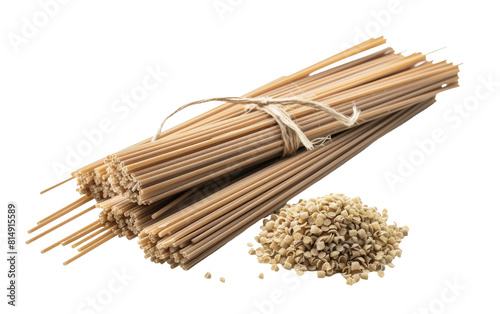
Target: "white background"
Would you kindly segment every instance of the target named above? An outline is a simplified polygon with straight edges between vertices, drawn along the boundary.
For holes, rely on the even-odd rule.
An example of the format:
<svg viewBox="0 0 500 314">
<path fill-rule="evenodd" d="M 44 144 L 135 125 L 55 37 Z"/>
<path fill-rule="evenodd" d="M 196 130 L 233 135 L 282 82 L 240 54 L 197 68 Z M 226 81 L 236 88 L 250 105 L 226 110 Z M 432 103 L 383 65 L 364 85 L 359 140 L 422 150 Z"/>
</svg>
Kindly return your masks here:
<svg viewBox="0 0 500 314">
<path fill-rule="evenodd" d="M 361 1 L 248 1 L 244 0 L 166 1 L 70 1 L 51 8 L 53 14 L 46 21 L 39 1 L 3 1 L 0 5 L 0 87 L 2 149 L 1 154 L 1 207 L 14 200 L 19 204 L 19 305 L 13 310 L 2 293 L 1 311 L 11 313 L 97 313 L 88 302 L 97 297 L 99 313 L 160 313 L 173 312 L 262 313 L 318 312 L 453 313 L 498 313 L 498 243 L 500 154 L 498 149 L 500 80 L 498 32 L 499 28 L 498 8 L 490 1 L 371 0 Z M 396 51 L 427 53 L 446 46 L 428 58 L 461 63 L 460 88 L 439 95 L 435 105 L 384 138 L 299 196 L 306 198 L 337 192 L 360 197 L 365 203 L 389 210 L 390 221 L 410 226 L 410 235 L 402 242 L 403 255 L 382 279 L 374 276 L 349 288 L 340 275 L 319 280 L 312 273 L 307 279 L 281 269 L 277 274 L 248 254 L 246 245 L 259 231 L 257 224 L 188 272 L 144 261 L 136 242 L 117 238 L 67 267 L 61 264 L 76 252 L 64 246 L 41 256 L 39 251 L 95 218 L 88 216 L 26 247 L 27 230 L 42 218 L 78 198 L 73 182 L 41 196 L 37 192 L 65 178 L 54 171 L 55 164 L 65 164 L 69 149 L 74 149 L 85 140 L 84 131 L 95 130 L 103 120 L 112 122 L 112 128 L 80 162 L 81 166 L 152 135 L 163 117 L 185 102 L 216 96 L 238 96 L 280 76 L 290 74 L 359 42 L 363 36 L 385 36 Z M 148 74 L 147 68 L 169 73 L 128 113 L 119 101 L 122 94 L 130 95 Z M 429 140 L 435 131 L 445 134 L 425 155 L 416 143 Z M 174 125 L 212 106 L 203 104 L 172 119 Z M 1 256 L 6 253 L 5 214 L 1 215 Z M 3 290 L 7 283 L 5 257 L 1 257 L 0 285 Z M 21 32 L 37 16 L 39 25 L 26 36 Z M 400 164 L 411 159 L 415 168 L 402 172 Z M 389 185 L 387 174 L 400 175 L 401 182 Z M 115 272 L 128 274 L 123 284 L 115 282 Z M 202 278 L 206 271 L 212 272 L 212 280 Z M 264 281 L 256 278 L 261 271 L 266 275 Z M 217 280 L 221 275 L 227 279 L 225 285 Z M 109 283 L 118 288 L 110 292 Z"/>
</svg>

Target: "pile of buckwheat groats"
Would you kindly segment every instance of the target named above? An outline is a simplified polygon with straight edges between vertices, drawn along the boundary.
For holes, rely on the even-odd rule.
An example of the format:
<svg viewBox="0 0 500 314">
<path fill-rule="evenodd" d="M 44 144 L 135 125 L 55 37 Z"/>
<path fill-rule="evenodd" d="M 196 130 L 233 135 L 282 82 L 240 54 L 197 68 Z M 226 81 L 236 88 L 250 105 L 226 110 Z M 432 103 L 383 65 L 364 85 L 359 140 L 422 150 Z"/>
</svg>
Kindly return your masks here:
<svg viewBox="0 0 500 314">
<path fill-rule="evenodd" d="M 321 198 L 305 200 L 300 200 L 298 204 L 286 206 L 280 209 L 279 213 L 272 215 L 270 220 L 264 219 L 261 233 L 254 239 L 263 246 L 256 249 L 250 249 L 249 253 L 257 256 L 259 262 L 272 264 L 271 269 L 275 271 L 279 270 L 278 263 L 288 270 L 293 268 L 300 277 L 305 271 L 316 271 L 319 278 L 339 273 L 345 278 L 348 285 L 356 283 L 361 279 L 368 279 L 369 272 L 377 272 L 381 278 L 384 274 L 385 266 L 394 267 L 392 261 L 396 256 L 400 257 L 402 252 L 398 245 L 408 233 L 409 227 L 399 227 L 387 224 L 388 215 L 386 208 L 380 214 L 375 207 L 370 207 L 363 205 L 359 197 L 350 198 L 342 194 L 331 194 Z"/>
</svg>

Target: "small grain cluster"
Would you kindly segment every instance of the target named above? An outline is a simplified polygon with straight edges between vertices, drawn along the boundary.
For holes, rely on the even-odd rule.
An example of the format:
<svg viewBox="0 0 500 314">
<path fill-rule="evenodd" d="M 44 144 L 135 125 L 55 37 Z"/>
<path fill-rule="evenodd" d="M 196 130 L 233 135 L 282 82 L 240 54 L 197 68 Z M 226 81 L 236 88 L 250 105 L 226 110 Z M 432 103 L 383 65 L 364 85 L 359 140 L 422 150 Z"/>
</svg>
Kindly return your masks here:
<svg viewBox="0 0 500 314">
<path fill-rule="evenodd" d="M 270 220 L 264 219 L 262 230 L 255 239 L 263 246 L 249 252 L 256 255 L 260 263 L 272 264 L 272 270 L 278 271 L 278 263 L 288 270 L 294 269 L 298 275 L 302 275 L 305 271 L 316 271 L 319 278 L 340 273 L 346 279 L 348 286 L 356 283 L 361 279 L 368 279 L 369 272 L 377 272 L 380 277 L 384 275 L 385 266 L 394 267 L 392 262 L 395 257 L 400 257 L 402 252 L 399 246 L 400 242 L 408 233 L 408 227 L 399 227 L 387 224 L 388 215 L 385 209 L 380 214 L 375 207 L 370 207 L 363 205 L 359 197 L 350 198 L 342 194 L 331 194 L 321 198 L 302 200 L 296 205 L 287 205 L 276 214 L 272 215 Z"/>
</svg>

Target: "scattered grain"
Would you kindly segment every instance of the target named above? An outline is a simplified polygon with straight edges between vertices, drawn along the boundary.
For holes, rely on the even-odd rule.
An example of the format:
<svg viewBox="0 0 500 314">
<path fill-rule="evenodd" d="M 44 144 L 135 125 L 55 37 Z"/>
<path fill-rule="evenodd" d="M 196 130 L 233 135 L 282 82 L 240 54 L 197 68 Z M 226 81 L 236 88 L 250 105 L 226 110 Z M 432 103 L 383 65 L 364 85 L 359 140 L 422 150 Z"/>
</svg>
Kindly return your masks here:
<svg viewBox="0 0 500 314">
<path fill-rule="evenodd" d="M 265 219 L 259 235 L 255 240 L 263 246 L 255 250 L 252 248 L 248 253 L 256 255 L 259 262 L 271 264 L 272 271 L 279 271 L 279 263 L 287 270 L 294 270 L 300 276 L 306 271 L 316 271 L 319 279 L 339 273 L 345 278 L 348 285 L 354 284 L 360 281 L 368 279 L 369 272 L 376 271 L 381 278 L 384 274 L 385 266 L 394 267 L 393 261 L 395 257 L 400 257 L 402 252 L 399 246 L 402 240 L 408 233 L 409 227 L 399 227 L 387 224 L 388 217 L 386 209 L 379 214 L 376 208 L 363 205 L 359 198 L 350 198 L 342 194 L 330 194 L 323 198 L 304 200 L 300 200 L 298 204 L 284 206 L 276 215 L 272 215 L 270 219 Z"/>
</svg>

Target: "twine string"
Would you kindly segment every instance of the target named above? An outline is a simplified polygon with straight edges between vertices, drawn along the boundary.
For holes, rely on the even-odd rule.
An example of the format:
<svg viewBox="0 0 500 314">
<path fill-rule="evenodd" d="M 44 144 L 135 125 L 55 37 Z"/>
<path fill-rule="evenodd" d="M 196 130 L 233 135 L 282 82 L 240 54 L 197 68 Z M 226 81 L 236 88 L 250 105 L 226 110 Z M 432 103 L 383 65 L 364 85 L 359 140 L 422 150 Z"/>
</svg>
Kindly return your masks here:
<svg viewBox="0 0 500 314">
<path fill-rule="evenodd" d="M 349 117 L 322 103 L 315 101 L 303 99 L 295 97 L 291 98 L 271 98 L 259 97 L 255 98 L 233 97 L 216 97 L 195 101 L 184 105 L 180 107 L 163 120 L 158 130 L 152 139 L 152 143 L 160 137 L 165 122 L 172 116 L 188 107 L 199 104 L 216 101 L 221 101 L 233 104 L 244 104 L 246 111 L 260 110 L 271 116 L 277 123 L 281 131 L 284 144 L 283 156 L 293 155 L 302 144 L 308 150 L 314 149 L 314 145 L 318 143 L 318 139 L 311 141 L 307 137 L 297 124 L 292 119 L 285 109 L 286 106 L 297 105 L 301 105 L 309 107 L 318 111 L 326 112 L 347 127 L 354 125 L 359 117 L 360 111 L 354 104 L 352 107 L 352 115 Z"/>
</svg>

